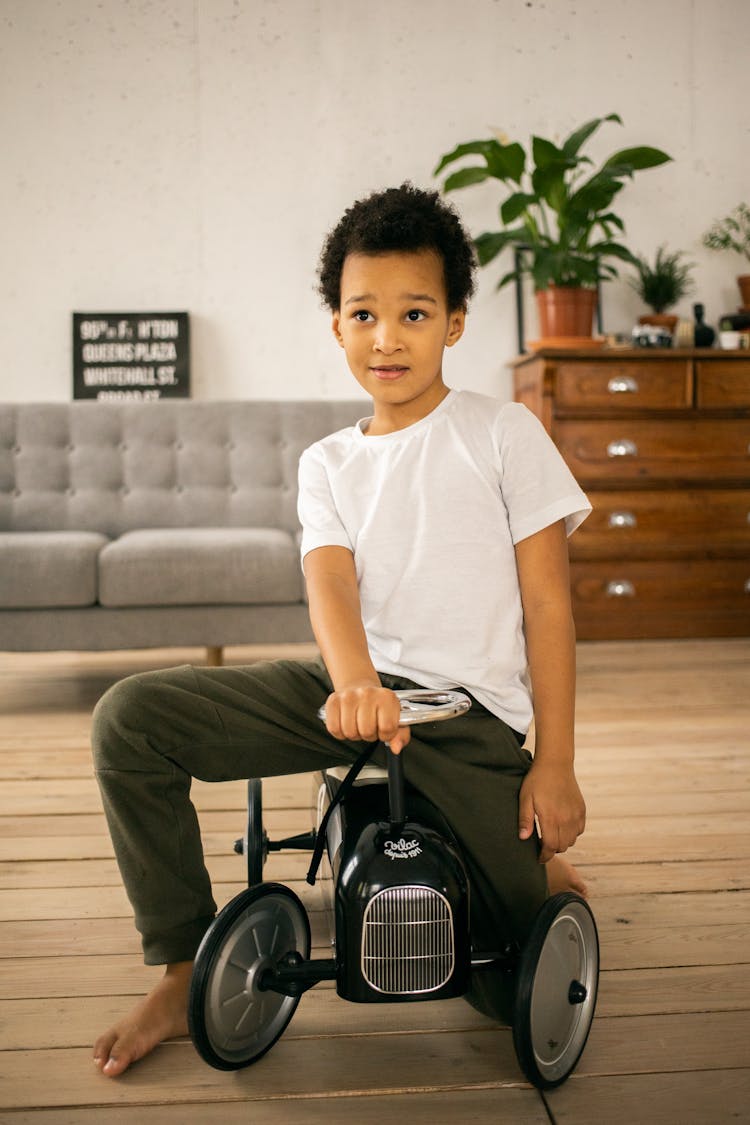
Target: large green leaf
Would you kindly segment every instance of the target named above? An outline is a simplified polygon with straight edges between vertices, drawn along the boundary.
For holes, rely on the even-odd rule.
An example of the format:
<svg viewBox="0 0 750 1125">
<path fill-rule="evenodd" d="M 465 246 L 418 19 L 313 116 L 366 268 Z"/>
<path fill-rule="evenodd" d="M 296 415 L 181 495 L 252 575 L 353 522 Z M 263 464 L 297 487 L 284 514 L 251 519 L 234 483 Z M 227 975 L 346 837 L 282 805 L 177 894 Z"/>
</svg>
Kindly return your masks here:
<svg viewBox="0 0 750 1125">
<path fill-rule="evenodd" d="M 603 226 L 608 225 L 614 226 L 622 232 L 624 232 L 625 228 L 623 221 L 615 213 L 609 212 L 605 214 L 597 217 L 597 222 Z"/>
<path fill-rule="evenodd" d="M 603 122 L 615 122 L 622 125 L 622 120 L 618 114 L 613 113 L 603 117 L 593 119 L 577 129 L 567 138 L 562 147 L 562 152 L 567 156 L 575 156 L 586 141 L 599 127 Z"/>
<path fill-rule="evenodd" d="M 595 286 L 599 276 L 600 263 L 597 259 L 582 255 L 569 254 L 561 264 L 560 271 L 562 284 L 579 284 L 585 286 Z"/>
<path fill-rule="evenodd" d="M 487 160 L 492 148 L 501 148 L 497 141 L 489 139 L 490 140 L 478 140 L 460 144 L 448 154 L 443 155 L 433 174 L 436 176 L 450 163 L 467 155 L 481 155 Z"/>
<path fill-rule="evenodd" d="M 600 172 L 589 179 L 571 196 L 567 209 L 568 216 L 580 219 L 586 216 L 594 216 L 607 209 L 614 198 L 624 185 L 618 180 Z"/>
<path fill-rule="evenodd" d="M 522 226 L 499 232 L 486 232 L 476 238 L 474 243 L 480 265 L 484 265 L 491 261 L 503 250 L 508 246 L 514 244 L 518 245 L 526 242 L 528 236 L 525 228 Z"/>
<path fill-rule="evenodd" d="M 600 257 L 614 257 L 632 264 L 636 264 L 638 260 L 636 256 L 624 245 L 607 240 L 605 241 L 592 244 L 589 248 L 591 254 Z"/>
<path fill-rule="evenodd" d="M 444 191 L 448 192 L 454 190 L 478 183 L 483 182 L 489 178 L 489 173 L 486 168 L 476 166 L 472 166 L 458 171 L 447 177 L 444 184 Z"/>
<path fill-rule="evenodd" d="M 550 164 L 566 166 L 568 162 L 564 153 L 555 145 L 551 142 L 543 138 L 536 136 L 532 136 L 532 153 L 535 164 L 537 168 L 545 168 Z"/>
<path fill-rule="evenodd" d="M 522 192 L 516 192 L 504 201 L 500 209 L 502 221 L 507 224 L 513 222 L 530 205 L 536 203 L 536 195 Z"/>
<path fill-rule="evenodd" d="M 523 147 L 516 142 L 505 146 L 496 145 L 487 158 L 488 168 L 492 176 L 503 181 L 510 180 L 519 185 L 524 171 L 526 157 Z"/>
<path fill-rule="evenodd" d="M 672 160 L 670 156 L 661 150 L 647 146 L 641 146 L 621 150 L 608 158 L 602 166 L 602 171 L 608 170 L 612 175 L 628 175 L 637 170 L 643 170 L 661 165 Z"/>
<path fill-rule="evenodd" d="M 568 191 L 564 178 L 565 166 L 558 163 L 536 168 L 532 176 L 532 186 L 536 194 L 548 203 L 555 211 L 559 211 L 563 206 L 568 195 Z"/>
<path fill-rule="evenodd" d="M 484 157 L 488 174 L 503 181 L 510 180 L 518 185 L 523 174 L 526 156 L 523 147 L 518 143 L 503 145 L 493 139 L 468 142 L 459 145 L 451 152 L 442 157 L 433 174 L 437 175 L 450 163 L 469 155 L 478 155 Z M 453 186 L 465 186 L 455 182 Z M 470 180 L 466 183 L 478 182 Z"/>
<path fill-rule="evenodd" d="M 515 269 L 508 272 L 500 278 L 496 286 L 498 291 L 511 282 L 517 280 L 519 275 Z M 522 268 L 521 273 L 525 272 Z"/>
</svg>

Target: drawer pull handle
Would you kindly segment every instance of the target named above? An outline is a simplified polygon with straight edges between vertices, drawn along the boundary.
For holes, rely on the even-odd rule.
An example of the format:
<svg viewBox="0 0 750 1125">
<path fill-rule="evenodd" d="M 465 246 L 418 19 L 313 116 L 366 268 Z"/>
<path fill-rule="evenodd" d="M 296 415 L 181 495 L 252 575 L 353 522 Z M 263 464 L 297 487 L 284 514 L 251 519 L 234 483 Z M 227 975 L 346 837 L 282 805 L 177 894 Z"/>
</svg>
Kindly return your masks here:
<svg viewBox="0 0 750 1125">
<path fill-rule="evenodd" d="M 618 528 L 635 528 L 637 525 L 637 519 L 633 512 L 627 511 L 614 511 L 609 514 L 608 521 L 608 527 L 613 529 Z"/>
<path fill-rule="evenodd" d="M 744 589 L 745 594 L 750 594 L 750 578 L 749 578 L 745 580 Z"/>
<path fill-rule="evenodd" d="M 632 582 L 628 580 L 613 580 L 607 584 L 605 592 L 607 597 L 613 597 L 618 598 L 635 596 L 635 588 Z"/>
<path fill-rule="evenodd" d="M 624 457 L 634 457 L 638 455 L 638 448 L 635 442 L 629 439 L 624 439 L 610 442 L 607 446 L 607 454 L 609 458 Z"/>
<path fill-rule="evenodd" d="M 630 376 L 614 376 L 608 380 L 608 390 L 610 394 L 636 393 L 640 390 L 637 380 Z"/>
</svg>

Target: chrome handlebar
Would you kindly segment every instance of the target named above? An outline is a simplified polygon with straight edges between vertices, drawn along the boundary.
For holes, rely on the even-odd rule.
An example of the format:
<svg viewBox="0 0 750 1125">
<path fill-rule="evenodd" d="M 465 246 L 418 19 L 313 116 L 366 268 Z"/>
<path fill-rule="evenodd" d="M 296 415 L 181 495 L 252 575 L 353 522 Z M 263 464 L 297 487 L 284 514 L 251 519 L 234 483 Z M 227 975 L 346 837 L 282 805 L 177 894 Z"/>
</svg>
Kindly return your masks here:
<svg viewBox="0 0 750 1125">
<path fill-rule="evenodd" d="M 451 690 L 407 689 L 394 692 L 401 704 L 400 725 L 409 726 L 429 722 L 446 720 L 464 713 L 471 707 L 471 700 L 465 693 Z M 318 710 L 318 717 L 325 721 L 325 705 Z"/>
</svg>

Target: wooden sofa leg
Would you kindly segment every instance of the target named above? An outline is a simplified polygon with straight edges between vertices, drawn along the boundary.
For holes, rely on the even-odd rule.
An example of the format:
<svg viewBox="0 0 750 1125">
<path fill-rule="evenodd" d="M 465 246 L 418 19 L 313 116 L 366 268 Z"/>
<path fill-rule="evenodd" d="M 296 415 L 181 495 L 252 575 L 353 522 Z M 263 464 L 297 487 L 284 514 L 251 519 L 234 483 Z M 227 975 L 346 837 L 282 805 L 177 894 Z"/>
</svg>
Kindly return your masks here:
<svg viewBox="0 0 750 1125">
<path fill-rule="evenodd" d="M 223 665 L 223 646 L 206 646 L 206 662 L 208 666 L 215 667 L 219 667 Z"/>
</svg>

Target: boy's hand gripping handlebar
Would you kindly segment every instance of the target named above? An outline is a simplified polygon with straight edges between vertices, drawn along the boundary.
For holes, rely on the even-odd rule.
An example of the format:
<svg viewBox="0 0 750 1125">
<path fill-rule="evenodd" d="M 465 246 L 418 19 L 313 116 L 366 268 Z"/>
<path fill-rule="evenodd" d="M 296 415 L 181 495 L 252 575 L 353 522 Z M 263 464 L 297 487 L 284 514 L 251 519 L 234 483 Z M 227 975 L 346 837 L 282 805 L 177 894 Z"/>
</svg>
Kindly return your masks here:
<svg viewBox="0 0 750 1125">
<path fill-rule="evenodd" d="M 467 712 L 471 706 L 471 700 L 466 694 L 452 690 L 407 689 L 395 691 L 401 707 L 399 725 L 412 725 L 445 720 Z M 311 863 L 307 876 L 307 883 L 314 884 L 324 845 L 328 821 L 333 811 L 352 787 L 357 777 L 377 746 L 377 741 L 369 744 L 350 769 L 325 814 L 319 828 Z M 402 754 L 389 753 L 387 759 L 391 829 L 400 832 L 406 819 L 404 774 Z M 325 705 L 318 710 L 318 717 L 325 722 Z"/>
</svg>

